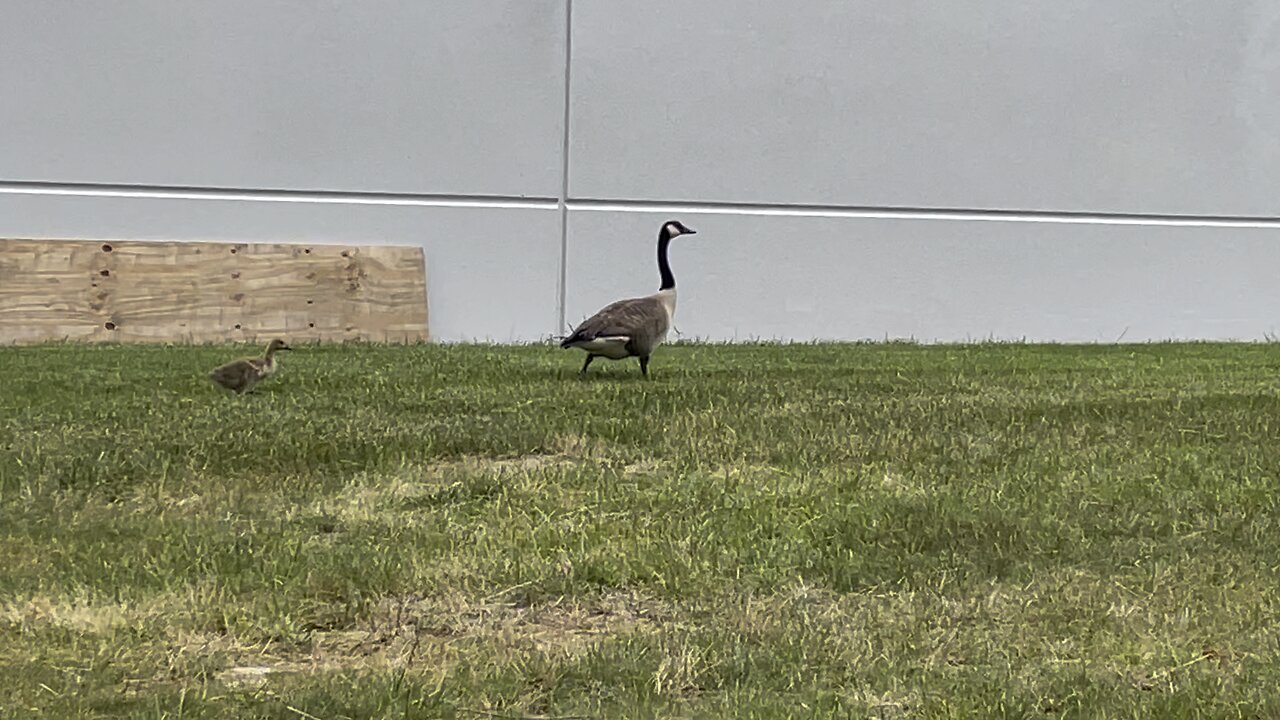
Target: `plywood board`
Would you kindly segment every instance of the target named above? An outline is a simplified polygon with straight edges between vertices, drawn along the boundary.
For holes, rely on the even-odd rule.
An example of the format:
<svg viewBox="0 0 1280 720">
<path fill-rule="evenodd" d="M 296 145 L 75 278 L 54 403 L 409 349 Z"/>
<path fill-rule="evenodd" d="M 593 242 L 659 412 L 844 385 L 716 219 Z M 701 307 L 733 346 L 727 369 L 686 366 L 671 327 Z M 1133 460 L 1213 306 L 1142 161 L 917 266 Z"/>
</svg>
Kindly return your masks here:
<svg viewBox="0 0 1280 720">
<path fill-rule="evenodd" d="M 424 341 L 429 337 L 424 258 L 420 247 L 288 244 L 0 239 L 0 343 L 7 344 L 60 340 L 150 342 L 262 341 L 278 336 L 295 342 L 357 340 L 401 342 Z"/>
</svg>

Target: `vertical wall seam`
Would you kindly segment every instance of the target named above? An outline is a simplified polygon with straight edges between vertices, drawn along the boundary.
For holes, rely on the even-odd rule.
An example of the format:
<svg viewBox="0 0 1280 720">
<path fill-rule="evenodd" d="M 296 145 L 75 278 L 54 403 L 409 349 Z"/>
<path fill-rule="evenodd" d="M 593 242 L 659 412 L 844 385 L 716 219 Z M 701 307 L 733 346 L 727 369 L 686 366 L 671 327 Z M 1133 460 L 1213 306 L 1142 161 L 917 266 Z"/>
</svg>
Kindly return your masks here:
<svg viewBox="0 0 1280 720">
<path fill-rule="evenodd" d="M 563 129 L 561 150 L 562 172 L 560 194 L 558 200 L 558 207 L 560 219 L 560 254 L 558 288 L 556 334 L 565 332 L 567 303 L 568 207 L 567 203 L 569 194 L 571 94 L 572 42 L 572 0 L 564 0 L 565 18 L 564 90 L 563 107 Z"/>
</svg>

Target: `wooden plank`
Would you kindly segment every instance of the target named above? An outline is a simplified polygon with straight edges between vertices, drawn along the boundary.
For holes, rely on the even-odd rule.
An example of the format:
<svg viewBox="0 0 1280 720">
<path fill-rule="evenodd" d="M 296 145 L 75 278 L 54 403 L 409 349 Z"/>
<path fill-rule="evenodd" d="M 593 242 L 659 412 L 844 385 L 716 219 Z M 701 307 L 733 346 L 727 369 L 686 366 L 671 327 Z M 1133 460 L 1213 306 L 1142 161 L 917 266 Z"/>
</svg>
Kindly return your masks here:
<svg viewBox="0 0 1280 720">
<path fill-rule="evenodd" d="M 424 256 L 420 247 L 284 244 L 0 239 L 0 345 L 55 340 L 155 342 L 264 341 L 277 336 L 296 342 L 361 340 L 391 342 L 422 342 L 429 338 Z"/>
</svg>

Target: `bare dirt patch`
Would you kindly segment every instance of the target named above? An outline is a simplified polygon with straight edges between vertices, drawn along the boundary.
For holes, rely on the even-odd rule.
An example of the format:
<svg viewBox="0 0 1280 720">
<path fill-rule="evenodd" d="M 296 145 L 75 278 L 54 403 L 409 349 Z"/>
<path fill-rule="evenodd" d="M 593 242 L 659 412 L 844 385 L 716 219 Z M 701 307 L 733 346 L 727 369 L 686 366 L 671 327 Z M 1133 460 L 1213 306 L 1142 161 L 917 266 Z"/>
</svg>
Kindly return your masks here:
<svg viewBox="0 0 1280 720">
<path fill-rule="evenodd" d="M 582 654 L 601 641 L 636 633 L 655 632 L 673 617 L 670 609 L 661 603 L 632 594 L 614 594 L 589 601 L 565 599 L 533 607 L 492 597 L 477 602 L 458 596 L 439 598 L 388 598 L 376 605 L 358 627 L 313 633 L 309 647 L 298 648 L 237 646 L 232 638 L 187 637 L 192 653 L 213 653 L 215 647 L 227 657 L 226 665 L 215 677 L 231 687 L 257 687 L 269 684 L 273 678 L 291 674 L 383 668 L 411 668 L 443 671 L 481 645 L 497 656 L 534 652 L 563 657 Z"/>
<path fill-rule="evenodd" d="M 402 599 L 385 601 L 370 618 L 371 629 L 384 635 L 398 635 L 407 632 L 420 632 L 439 638 L 457 640 L 480 638 L 515 648 L 536 649 L 545 652 L 577 652 L 602 637 L 623 635 L 655 628 L 671 616 L 669 609 L 659 602 L 628 593 L 610 595 L 591 600 L 563 599 L 535 606 L 526 606 L 519 602 L 506 601 L 505 597 L 516 592 L 517 587 L 480 602 L 468 602 L 462 598 Z"/>
</svg>

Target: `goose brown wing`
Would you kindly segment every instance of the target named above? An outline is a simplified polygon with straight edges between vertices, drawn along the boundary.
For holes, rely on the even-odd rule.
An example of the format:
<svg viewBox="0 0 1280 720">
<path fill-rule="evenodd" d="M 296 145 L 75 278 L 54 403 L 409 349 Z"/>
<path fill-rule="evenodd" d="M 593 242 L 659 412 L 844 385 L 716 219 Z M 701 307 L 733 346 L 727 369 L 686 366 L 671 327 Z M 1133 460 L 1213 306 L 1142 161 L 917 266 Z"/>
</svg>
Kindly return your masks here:
<svg viewBox="0 0 1280 720">
<path fill-rule="evenodd" d="M 238 360 L 223 365 L 210 372 L 210 379 L 221 386 L 231 389 L 237 389 L 241 387 L 247 382 L 250 369 L 247 362 L 243 360 Z"/>
<path fill-rule="evenodd" d="M 571 335 L 562 342 L 562 347 L 568 347 L 575 343 L 603 337 L 627 336 L 632 337 L 642 336 L 651 337 L 661 333 L 663 324 L 666 320 L 666 310 L 657 298 L 644 297 L 617 301 L 607 306 L 580 324 Z"/>
</svg>

